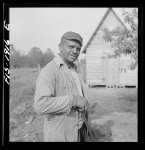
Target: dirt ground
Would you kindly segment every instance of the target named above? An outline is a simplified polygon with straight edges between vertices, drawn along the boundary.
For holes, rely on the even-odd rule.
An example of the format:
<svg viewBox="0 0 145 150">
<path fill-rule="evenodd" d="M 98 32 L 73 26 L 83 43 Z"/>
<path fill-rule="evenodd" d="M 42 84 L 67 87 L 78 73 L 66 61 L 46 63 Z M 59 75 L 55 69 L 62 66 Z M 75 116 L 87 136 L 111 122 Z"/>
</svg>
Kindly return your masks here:
<svg viewBox="0 0 145 150">
<path fill-rule="evenodd" d="M 90 104 L 89 117 L 91 121 L 92 125 L 96 123 L 101 125 L 108 121 L 109 120 L 113 120 L 115 124 L 111 126 L 113 142 L 137 142 L 137 90 L 136 88 L 132 88 L 118 89 L 96 88 L 88 88 L 87 91 Z M 35 113 L 32 106 L 33 101 L 33 97 L 31 96 L 29 101 L 28 97 L 21 99 L 22 102 L 17 109 L 12 109 L 13 110 L 11 114 L 10 115 L 10 141 L 21 142 L 43 142 L 43 131 L 42 133 L 43 125 L 43 116 L 40 116 Z M 16 99 L 14 100 L 10 100 L 10 106 L 13 108 L 13 105 L 16 106 Z M 34 91 L 33 89 L 32 92 Z M 19 100 L 20 102 L 20 97 Z"/>
<path fill-rule="evenodd" d="M 113 142 L 137 142 L 137 90 L 136 88 L 132 88 L 128 89 L 127 88 L 123 89 L 107 89 L 95 88 L 97 89 L 91 88 L 93 89 L 88 89 L 88 93 L 90 102 L 93 108 L 90 113 L 91 123 L 94 124 L 96 123 L 101 125 L 103 124 L 109 120 L 113 120 L 115 124 L 111 127 L 112 133 Z"/>
</svg>

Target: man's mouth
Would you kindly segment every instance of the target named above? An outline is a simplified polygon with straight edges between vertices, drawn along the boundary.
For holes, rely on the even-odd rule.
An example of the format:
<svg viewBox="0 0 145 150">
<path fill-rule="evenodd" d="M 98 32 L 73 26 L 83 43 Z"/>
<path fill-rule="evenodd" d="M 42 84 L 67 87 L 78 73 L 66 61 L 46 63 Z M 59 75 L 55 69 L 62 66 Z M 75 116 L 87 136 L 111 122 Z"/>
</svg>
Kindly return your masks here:
<svg viewBox="0 0 145 150">
<path fill-rule="evenodd" d="M 70 55 L 70 57 L 75 58 L 76 58 L 78 57 L 74 55 Z"/>
</svg>

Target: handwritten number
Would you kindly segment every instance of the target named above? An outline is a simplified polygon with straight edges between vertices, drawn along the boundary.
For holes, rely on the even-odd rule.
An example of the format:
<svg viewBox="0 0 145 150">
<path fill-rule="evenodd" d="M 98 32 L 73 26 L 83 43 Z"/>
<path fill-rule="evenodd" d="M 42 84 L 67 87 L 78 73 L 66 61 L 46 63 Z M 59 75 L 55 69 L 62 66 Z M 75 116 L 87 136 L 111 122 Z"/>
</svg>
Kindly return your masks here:
<svg viewBox="0 0 145 150">
<path fill-rule="evenodd" d="M 5 41 L 4 39 L 5 44 L 8 45 L 10 44 L 10 41 L 8 40 Z"/>
<path fill-rule="evenodd" d="M 4 40 L 5 46 L 4 51 L 5 57 L 7 60 L 8 62 L 9 60 L 8 56 L 10 55 L 10 51 L 8 46 L 10 45 L 10 41 L 8 40 Z M 10 70 L 8 68 L 4 68 L 5 73 L 3 74 L 5 74 L 4 77 L 5 82 L 9 85 L 9 80 L 8 79 L 10 78 L 9 73 L 10 75 Z M 10 25 L 6 23 L 6 20 L 4 20 L 4 27 L 8 32 L 10 29 Z M 8 63 L 5 64 L 8 65 Z"/>
<path fill-rule="evenodd" d="M 4 53 L 10 55 L 9 51 L 5 48 L 4 49 Z"/>
<path fill-rule="evenodd" d="M 4 28 L 6 28 L 9 32 L 10 27 L 9 29 L 9 24 L 5 24 L 5 20 L 4 23 Z"/>
<path fill-rule="evenodd" d="M 9 86 L 8 77 L 7 79 L 4 75 L 5 80 Z"/>
<path fill-rule="evenodd" d="M 8 62 L 10 60 L 8 58 L 5 54 L 5 56 Z"/>
<path fill-rule="evenodd" d="M 8 74 L 10 74 L 10 70 L 8 68 L 4 68 L 5 71 L 8 71 Z"/>
</svg>

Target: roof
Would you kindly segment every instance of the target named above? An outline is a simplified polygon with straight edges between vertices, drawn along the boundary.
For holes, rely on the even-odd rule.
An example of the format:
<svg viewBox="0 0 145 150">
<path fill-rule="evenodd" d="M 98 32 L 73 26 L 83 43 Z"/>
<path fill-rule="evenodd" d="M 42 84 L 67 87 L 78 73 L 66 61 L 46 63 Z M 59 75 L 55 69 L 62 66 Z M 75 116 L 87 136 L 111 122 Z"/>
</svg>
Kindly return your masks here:
<svg viewBox="0 0 145 150">
<path fill-rule="evenodd" d="M 108 8 L 108 9 L 105 14 L 101 21 L 97 27 L 92 35 L 88 41 L 86 45 L 82 51 L 82 53 L 86 53 L 86 50 L 90 44 L 92 40 L 97 33 L 104 21 L 108 15 L 111 10 L 112 12 L 116 18 L 122 25 L 125 29 L 127 29 L 123 22 L 121 20 L 117 15 L 112 8 Z"/>
</svg>

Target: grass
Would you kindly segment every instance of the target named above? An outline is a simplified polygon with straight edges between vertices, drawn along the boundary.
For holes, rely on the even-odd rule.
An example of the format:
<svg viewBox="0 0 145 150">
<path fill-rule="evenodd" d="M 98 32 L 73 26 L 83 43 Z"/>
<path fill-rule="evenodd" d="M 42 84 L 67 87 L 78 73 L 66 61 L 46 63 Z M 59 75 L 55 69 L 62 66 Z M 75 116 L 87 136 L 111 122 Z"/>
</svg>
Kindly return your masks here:
<svg viewBox="0 0 145 150">
<path fill-rule="evenodd" d="M 35 70 L 34 69 L 30 70 L 31 69 L 19 69 L 21 70 L 15 69 L 17 70 L 11 70 L 11 76 L 9 77 L 17 77 L 15 76 L 24 75 L 17 78 L 13 79 L 10 80 L 10 96 L 12 99 L 16 97 L 23 96 L 21 97 L 26 96 L 24 97 L 29 96 L 33 96 L 35 91 L 35 82 L 38 76 L 38 72 L 31 72 Z"/>
<path fill-rule="evenodd" d="M 43 116 L 37 116 L 33 108 L 33 101 L 35 90 L 35 83 L 38 76 L 38 72 L 36 72 L 30 73 L 35 70 L 37 69 L 13 69 L 12 68 L 10 78 L 25 74 L 24 76 L 21 76 L 17 78 L 13 79 L 10 80 L 10 141 L 32 141 L 34 142 L 39 141 L 43 141 L 42 125 L 43 123 Z M 102 116 L 112 114 L 110 113 L 117 112 L 124 112 L 137 113 L 137 90 L 136 88 L 126 89 L 128 88 L 122 89 L 116 89 L 94 88 L 88 88 L 87 91 L 89 99 L 89 101 L 91 105 L 91 109 L 89 110 L 91 119 L 101 118 Z M 29 131 L 27 132 L 28 136 L 20 137 L 18 136 L 24 133 L 23 132 L 24 127 Z M 34 118 L 30 124 L 25 124 L 24 122 L 31 119 L 32 115 Z M 32 133 L 32 129 L 30 132 L 28 128 L 32 128 L 33 126 L 33 135 Z"/>
<path fill-rule="evenodd" d="M 33 108 L 33 101 L 35 90 L 35 82 L 38 76 L 38 72 L 32 72 L 37 69 L 13 69 L 9 71 L 11 71 L 11 76 L 9 77 L 15 77 L 20 76 L 17 78 L 13 79 L 10 80 L 10 119 L 10 140 L 15 140 L 19 141 L 16 135 L 14 136 L 14 133 L 16 134 L 16 132 L 12 132 L 11 131 L 18 131 L 14 129 L 22 130 L 21 125 L 24 126 L 24 124 L 23 123 L 33 115 L 35 118 L 36 114 Z M 21 76 L 18 75 L 24 75 L 22 76 Z M 12 134 L 13 136 L 11 136 Z"/>
<path fill-rule="evenodd" d="M 110 114 L 114 112 L 126 112 L 137 113 L 137 90 L 136 88 L 126 89 L 128 88 L 122 89 L 108 89 L 100 88 L 96 89 L 94 88 L 90 88 L 87 90 L 91 106 L 93 107 L 93 112 L 92 109 L 90 115 L 91 119 L 93 119 L 98 118 L 103 116 L 106 115 Z"/>
</svg>

